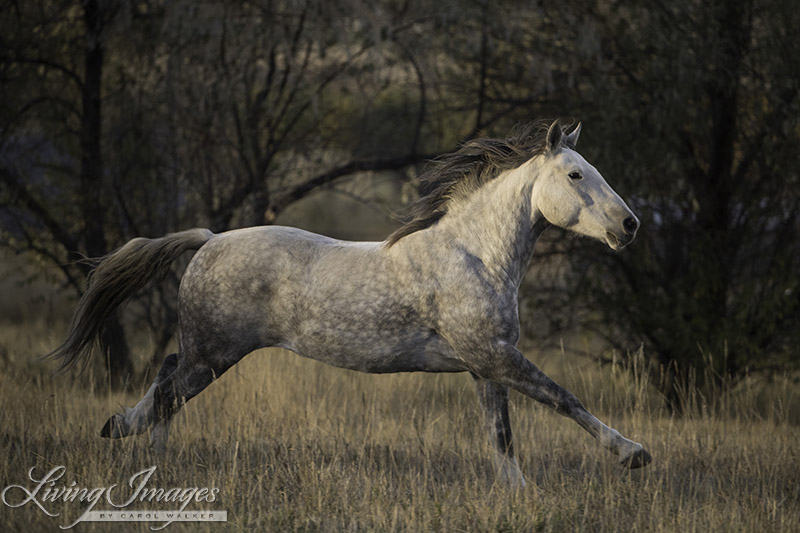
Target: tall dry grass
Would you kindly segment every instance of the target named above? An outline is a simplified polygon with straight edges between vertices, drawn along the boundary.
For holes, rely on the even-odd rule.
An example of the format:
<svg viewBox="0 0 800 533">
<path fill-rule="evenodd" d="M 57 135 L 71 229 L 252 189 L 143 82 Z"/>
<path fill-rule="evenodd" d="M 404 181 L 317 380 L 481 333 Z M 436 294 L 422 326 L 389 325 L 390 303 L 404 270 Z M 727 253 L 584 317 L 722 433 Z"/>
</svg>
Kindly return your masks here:
<svg viewBox="0 0 800 533">
<path fill-rule="evenodd" d="M 164 487 L 219 487 L 219 500 L 205 507 L 228 510 L 227 524 L 171 524 L 169 531 L 800 531 L 800 400 L 789 377 L 769 383 L 753 378 L 710 401 L 688 390 L 693 407 L 687 416 L 671 417 L 645 379 L 647 368 L 640 357 L 629 372 L 554 353 L 533 355 L 547 372 L 578 395 L 593 413 L 650 449 L 655 462 L 641 471 L 625 471 L 577 425 L 514 392 L 511 419 L 520 464 L 529 484 L 518 491 L 495 481 L 491 459 L 470 376 L 421 374 L 367 375 L 328 367 L 276 349 L 253 353 L 191 402 L 176 418 L 166 458 L 151 455 L 146 435 L 114 441 L 98 438 L 98 431 L 109 415 L 135 403 L 150 383 L 135 384 L 136 393 L 110 393 L 90 375 L 53 377 L 30 356 L 47 352 L 60 340 L 40 322 L 2 327 L 0 331 L 4 368 L 0 380 L 0 485 L 25 484 L 31 466 L 39 473 L 61 464 L 68 469 L 62 481 L 88 487 L 126 484 L 131 475 L 154 464 L 158 467 L 149 485 Z M 14 510 L 0 503 L 0 531 L 55 531 L 79 515 L 77 503 L 56 505 L 60 517 L 49 517 L 31 504 Z M 77 531 L 149 531 L 150 524 L 82 524 Z"/>
</svg>

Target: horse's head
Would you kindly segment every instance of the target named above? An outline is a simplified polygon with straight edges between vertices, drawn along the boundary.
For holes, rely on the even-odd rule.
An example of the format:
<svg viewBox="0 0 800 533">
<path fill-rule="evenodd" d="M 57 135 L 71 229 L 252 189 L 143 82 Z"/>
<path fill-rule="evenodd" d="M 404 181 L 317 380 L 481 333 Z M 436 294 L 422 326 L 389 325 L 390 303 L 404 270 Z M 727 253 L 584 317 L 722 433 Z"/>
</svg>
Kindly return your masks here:
<svg viewBox="0 0 800 533">
<path fill-rule="evenodd" d="M 580 133 L 580 124 L 566 136 L 557 120 L 548 129 L 545 152 L 537 159 L 539 174 L 534 185 L 534 205 L 551 224 L 606 242 L 614 250 L 621 249 L 633 240 L 640 222 L 626 204 L 608 184 L 597 170 L 574 150 Z"/>
</svg>

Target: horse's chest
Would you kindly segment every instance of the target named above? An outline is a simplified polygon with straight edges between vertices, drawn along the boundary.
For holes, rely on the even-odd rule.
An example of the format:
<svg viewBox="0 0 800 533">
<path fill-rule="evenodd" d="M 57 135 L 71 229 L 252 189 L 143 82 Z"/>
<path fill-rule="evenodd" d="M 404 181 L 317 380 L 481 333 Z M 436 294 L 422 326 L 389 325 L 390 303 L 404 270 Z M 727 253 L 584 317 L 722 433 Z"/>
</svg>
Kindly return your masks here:
<svg viewBox="0 0 800 533">
<path fill-rule="evenodd" d="M 517 341 L 519 331 L 518 306 L 516 292 L 506 291 L 482 290 L 478 286 L 471 289 L 465 288 L 453 293 L 440 295 L 438 308 L 439 312 L 438 322 L 442 331 L 448 338 L 469 342 L 489 340 Z"/>
</svg>

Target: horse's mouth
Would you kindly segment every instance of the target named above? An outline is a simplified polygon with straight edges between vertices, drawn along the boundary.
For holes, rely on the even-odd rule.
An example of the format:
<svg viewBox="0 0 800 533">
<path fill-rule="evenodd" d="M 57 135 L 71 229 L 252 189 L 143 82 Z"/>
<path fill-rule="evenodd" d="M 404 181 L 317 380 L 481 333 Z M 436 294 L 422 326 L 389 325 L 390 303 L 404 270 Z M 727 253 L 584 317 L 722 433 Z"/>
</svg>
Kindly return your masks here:
<svg viewBox="0 0 800 533">
<path fill-rule="evenodd" d="M 606 232 L 606 241 L 608 245 L 612 250 L 617 251 L 621 249 L 631 242 L 632 238 L 625 240 L 624 241 L 611 232 Z"/>
</svg>

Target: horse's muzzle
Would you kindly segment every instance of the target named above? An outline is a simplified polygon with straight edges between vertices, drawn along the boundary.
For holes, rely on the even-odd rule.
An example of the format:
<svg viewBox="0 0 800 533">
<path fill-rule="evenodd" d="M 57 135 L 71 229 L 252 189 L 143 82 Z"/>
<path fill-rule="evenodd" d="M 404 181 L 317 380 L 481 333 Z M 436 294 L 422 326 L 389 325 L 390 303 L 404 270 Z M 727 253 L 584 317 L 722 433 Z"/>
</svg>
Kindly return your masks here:
<svg viewBox="0 0 800 533">
<path fill-rule="evenodd" d="M 639 227 L 639 222 L 634 216 L 629 216 L 624 219 L 622 223 L 624 232 L 631 237 L 631 241 Z"/>
</svg>

